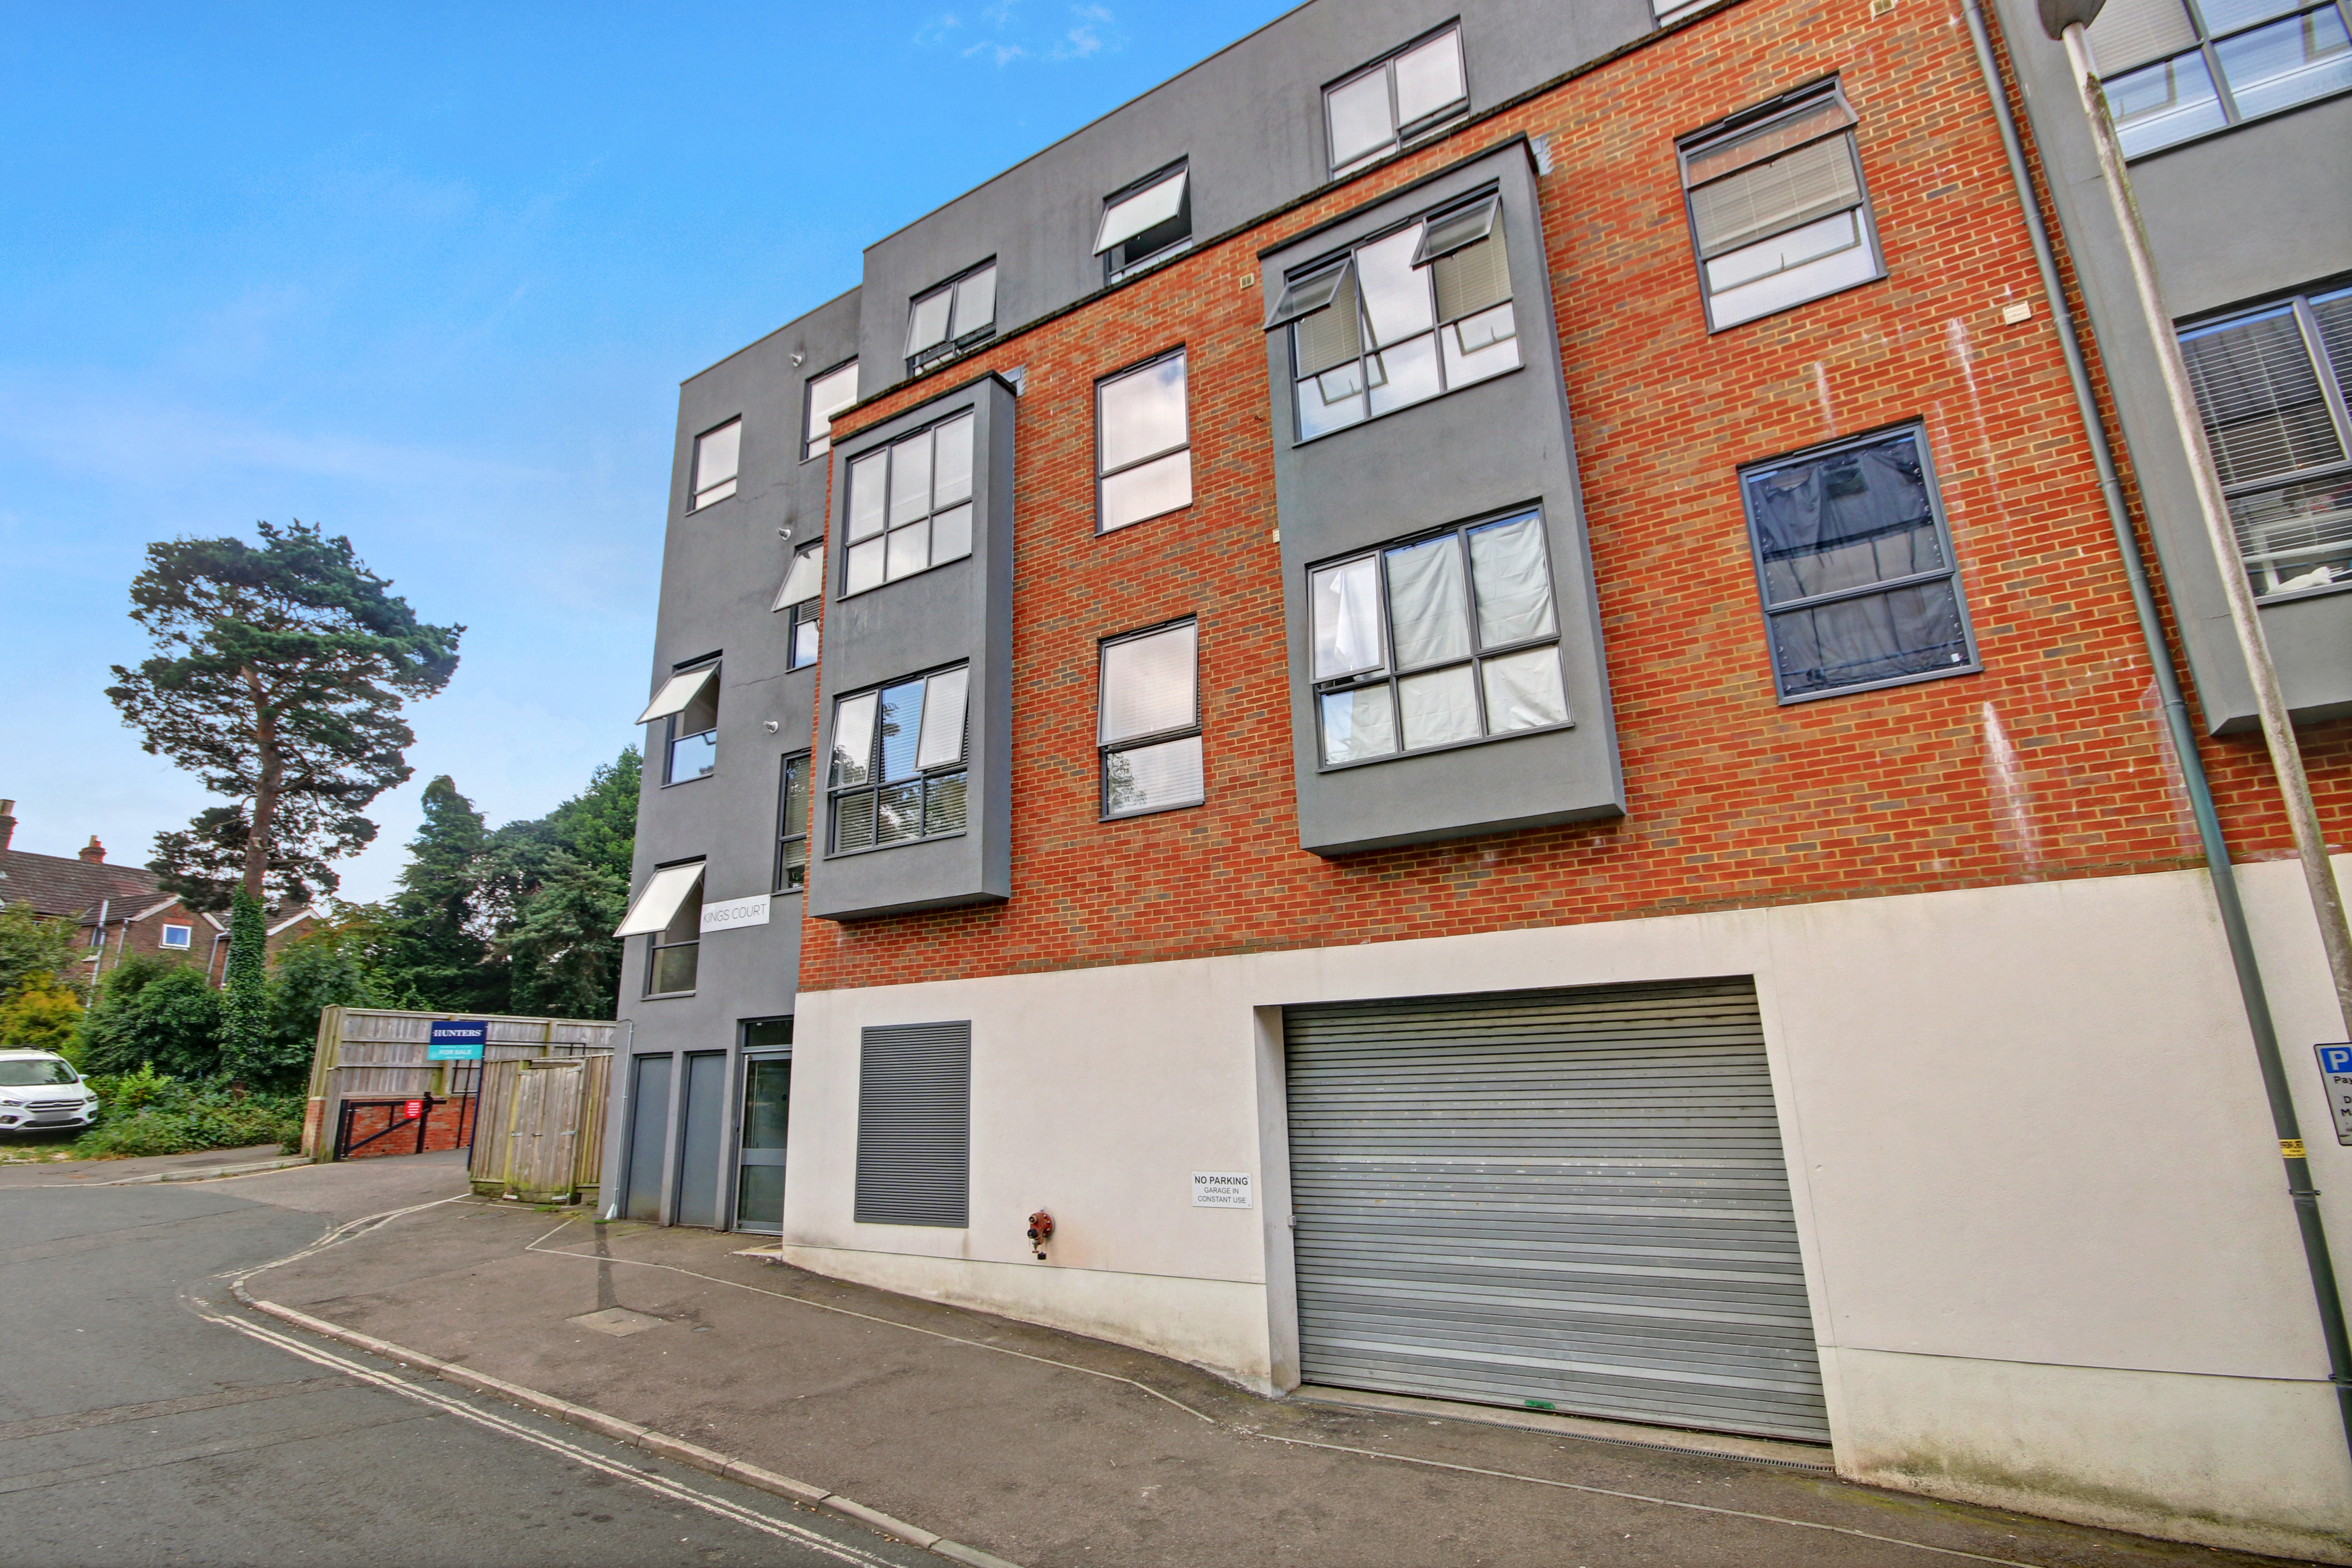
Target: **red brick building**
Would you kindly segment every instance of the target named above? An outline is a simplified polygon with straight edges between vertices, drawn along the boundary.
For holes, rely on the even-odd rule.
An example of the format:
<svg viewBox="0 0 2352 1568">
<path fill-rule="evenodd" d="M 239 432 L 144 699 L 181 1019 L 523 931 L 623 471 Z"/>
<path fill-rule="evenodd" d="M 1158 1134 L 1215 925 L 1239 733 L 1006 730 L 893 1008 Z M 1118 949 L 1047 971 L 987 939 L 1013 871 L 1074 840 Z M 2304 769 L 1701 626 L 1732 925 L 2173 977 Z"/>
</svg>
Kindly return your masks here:
<svg viewBox="0 0 2352 1568">
<path fill-rule="evenodd" d="M 623 1013 L 633 1029 L 611 1155 L 617 1213 L 775 1232 L 793 1262 L 1145 1345 L 1276 1391 L 1307 1383 L 1829 1443 L 1846 1475 L 2203 1540 L 2336 1552 L 2352 1479 L 2260 1081 L 2156 677 L 2063 356 L 1988 79 L 1954 9 L 1749 0 L 1650 16 L 1322 4 L 1310 5 L 868 249 L 865 285 L 686 383 L 652 702 Z M 2279 1028 L 2294 1047 L 2340 1033 L 2259 740 L 2200 732 Z M 2302 732 L 2331 833 L 2352 826 L 2352 721 Z M 2319 1079 L 2295 1059 L 2306 1128 L 2326 1126 Z M 2321 1185 L 2352 1152 L 2313 1142 Z"/>
</svg>

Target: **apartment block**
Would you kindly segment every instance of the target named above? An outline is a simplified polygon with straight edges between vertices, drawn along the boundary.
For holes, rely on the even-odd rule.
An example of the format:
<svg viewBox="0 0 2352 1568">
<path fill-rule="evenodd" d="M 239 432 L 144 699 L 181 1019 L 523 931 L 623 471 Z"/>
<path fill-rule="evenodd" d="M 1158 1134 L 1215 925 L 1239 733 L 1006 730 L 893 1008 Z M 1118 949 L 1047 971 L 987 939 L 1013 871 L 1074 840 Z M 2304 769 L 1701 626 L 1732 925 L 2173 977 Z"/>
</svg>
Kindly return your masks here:
<svg viewBox="0 0 2352 1568">
<path fill-rule="evenodd" d="M 2239 991 L 2155 677 L 2177 651 L 2307 1130 L 2330 1125 L 2308 1047 L 2341 1033 L 2172 424 L 2151 379 L 2063 55 L 2021 6 L 1992 15 L 1990 79 L 1961 13 L 1909 4 L 1464 5 L 1314 1 L 867 249 L 862 286 L 688 380 L 682 390 L 622 1005 L 631 1043 L 612 1125 L 615 1215 L 767 1234 L 800 1267 L 1137 1344 L 1276 1394 L 1309 1384 L 1826 1445 L 1848 1477 L 2199 1541 L 2342 1558 L 2352 1528 L 2352 1469 Z M 2352 233 L 2312 200 L 2344 152 L 2334 4 L 2294 13 L 2305 75 L 2137 138 L 2144 199 L 2330 833 L 2352 826 L 2347 458 Z M 2119 0 L 2092 34 L 2122 123 L 2158 124 L 2141 69 L 2247 74 L 2244 27 Z M 2075 308 L 2175 645 L 2150 654 L 2055 326 Z M 2046 292 L 2027 205 L 2045 203 L 2071 300 Z M 2016 110 L 2030 187 L 2013 179 L 1994 97 Z M 2313 1133 L 2323 1188 L 2352 1152 Z"/>
</svg>

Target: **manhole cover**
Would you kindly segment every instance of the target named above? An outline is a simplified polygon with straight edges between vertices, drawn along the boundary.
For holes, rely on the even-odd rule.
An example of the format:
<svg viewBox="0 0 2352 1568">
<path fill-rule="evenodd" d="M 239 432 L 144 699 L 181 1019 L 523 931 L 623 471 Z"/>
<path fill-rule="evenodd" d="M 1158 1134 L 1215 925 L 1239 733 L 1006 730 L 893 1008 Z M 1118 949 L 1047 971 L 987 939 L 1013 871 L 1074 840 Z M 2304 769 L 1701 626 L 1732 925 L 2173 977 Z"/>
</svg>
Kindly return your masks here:
<svg viewBox="0 0 2352 1568">
<path fill-rule="evenodd" d="M 660 1326 L 665 1320 L 616 1307 L 572 1317 L 567 1321 L 585 1328 L 617 1337 L 624 1337 Z"/>
</svg>

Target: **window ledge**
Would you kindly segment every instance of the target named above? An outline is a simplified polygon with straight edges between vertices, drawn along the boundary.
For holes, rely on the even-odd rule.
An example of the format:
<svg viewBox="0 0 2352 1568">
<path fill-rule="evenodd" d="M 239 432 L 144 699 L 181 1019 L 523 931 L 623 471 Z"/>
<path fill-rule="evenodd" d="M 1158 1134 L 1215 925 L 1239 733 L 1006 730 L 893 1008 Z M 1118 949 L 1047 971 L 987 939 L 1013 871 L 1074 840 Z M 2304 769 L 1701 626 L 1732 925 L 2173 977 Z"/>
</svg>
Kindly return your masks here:
<svg viewBox="0 0 2352 1568">
<path fill-rule="evenodd" d="M 690 500 L 685 510 L 685 515 L 695 516 L 717 508 L 730 500 L 737 499 L 741 492 L 740 490 L 697 506 Z"/>
<path fill-rule="evenodd" d="M 1106 813 L 1097 816 L 1098 824 L 1109 824 L 1152 817 L 1180 812 L 1203 808 L 1208 804 L 1205 797 L 1200 800 L 1113 814 Z"/>
<path fill-rule="evenodd" d="M 2295 603 L 2352 592 L 2352 579 L 2303 589 L 2294 590 L 2257 596 L 2254 602 L 2258 610 L 2276 605 Z"/>
<path fill-rule="evenodd" d="M 1106 285 L 1117 284 L 1139 276 L 1191 252 L 1194 247 L 1194 239 L 1188 237 L 1129 265 L 1118 271 L 1107 273 Z"/>
<path fill-rule="evenodd" d="M 650 993 L 641 995 L 641 1001 L 673 1000 L 689 999 L 698 994 L 694 991 L 690 991 L 655 994 Z"/>
<path fill-rule="evenodd" d="M 665 790 L 685 786 L 690 784 L 704 782 L 716 776 L 715 770 L 710 773 L 702 774 L 693 778 L 667 781 L 659 787 Z"/>
<path fill-rule="evenodd" d="M 1777 696 L 1777 705 L 1786 707 L 1952 678 L 1984 673 L 1985 666 L 1980 659 L 1971 663 L 1869 682 L 1861 682 L 1819 691 Z"/>
</svg>

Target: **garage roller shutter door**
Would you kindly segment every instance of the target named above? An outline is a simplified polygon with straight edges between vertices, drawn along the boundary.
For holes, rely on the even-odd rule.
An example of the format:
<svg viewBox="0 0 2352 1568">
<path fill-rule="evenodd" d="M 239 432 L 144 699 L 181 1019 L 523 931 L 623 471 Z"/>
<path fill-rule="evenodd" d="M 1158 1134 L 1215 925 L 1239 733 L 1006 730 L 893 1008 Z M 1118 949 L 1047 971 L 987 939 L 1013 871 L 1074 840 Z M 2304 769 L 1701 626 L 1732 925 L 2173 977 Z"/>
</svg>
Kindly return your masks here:
<svg viewBox="0 0 2352 1568">
<path fill-rule="evenodd" d="M 1287 1009 L 1286 1033 L 1302 1372 L 1309 1383 L 1819 1441 L 1828 1437 L 1816 1352 L 1754 990 L 1746 979 L 1641 987 L 1397 1000 Z"/>
</svg>

